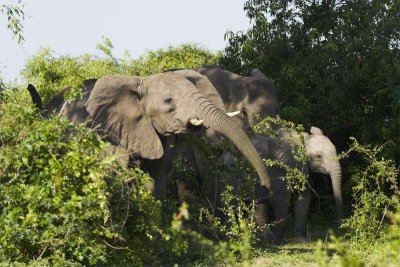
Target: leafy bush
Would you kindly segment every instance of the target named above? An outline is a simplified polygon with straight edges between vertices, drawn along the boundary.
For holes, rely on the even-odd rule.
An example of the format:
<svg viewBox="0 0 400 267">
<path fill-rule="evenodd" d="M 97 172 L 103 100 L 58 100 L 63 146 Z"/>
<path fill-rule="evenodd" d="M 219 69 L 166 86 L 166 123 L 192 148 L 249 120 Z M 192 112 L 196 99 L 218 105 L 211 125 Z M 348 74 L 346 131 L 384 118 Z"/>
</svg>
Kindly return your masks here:
<svg viewBox="0 0 400 267">
<path fill-rule="evenodd" d="M 319 266 L 324 267 L 332 266 L 353 267 L 360 267 L 365 266 L 365 263 L 363 262 L 356 256 L 351 253 L 343 242 L 343 238 L 338 238 L 331 233 L 329 237 L 330 241 L 325 247 L 320 239 L 317 244 L 316 252 L 318 259 Z M 332 255 L 335 255 L 335 260 L 338 261 L 338 265 L 336 262 L 331 262 Z"/>
<path fill-rule="evenodd" d="M 267 117 L 252 127 L 251 131 L 257 134 L 268 136 L 277 136 L 276 131 L 278 129 L 289 133 L 293 133 L 295 136 L 290 135 L 288 140 L 280 140 L 283 142 L 289 142 L 294 160 L 298 162 L 300 166 L 305 166 L 308 159 L 308 157 L 305 153 L 304 146 L 304 139 L 303 135 L 304 129 L 303 125 L 278 118 L 271 117 Z M 303 172 L 296 168 L 292 168 L 280 160 L 263 159 L 267 167 L 276 167 L 285 170 L 288 189 L 294 192 L 299 192 L 306 189 L 308 178 Z"/>
<path fill-rule="evenodd" d="M 193 69 L 205 64 L 218 63 L 221 56 L 222 56 L 221 52 L 213 53 L 197 44 L 183 44 L 177 47 L 171 46 L 166 50 L 160 49 L 153 51 L 149 51 L 137 59 L 131 60 L 125 65 L 126 74 L 145 76 L 160 73 L 166 70 L 178 68 L 184 68 Z"/>
<path fill-rule="evenodd" d="M 71 86 L 75 89 L 80 85 L 83 80 L 97 78 L 107 75 L 117 74 L 146 76 L 159 73 L 166 70 L 176 68 L 194 68 L 205 64 L 216 63 L 220 57 L 220 54 L 214 54 L 208 50 L 195 44 L 186 44 L 176 47 L 170 47 L 166 50 L 149 51 L 137 59 L 132 59 L 128 52 L 125 57 L 120 59 L 113 56 L 112 52 L 113 46 L 111 42 L 108 38 L 103 37 L 103 43 L 98 44 L 98 49 L 104 53 L 105 57 L 101 57 L 88 54 L 75 57 L 64 55 L 58 55 L 49 49 L 43 48 L 35 55 L 30 58 L 27 62 L 23 72 L 24 79 L 35 85 L 42 97 L 44 104 L 56 93 L 64 87 Z"/>
<path fill-rule="evenodd" d="M 197 209 L 191 211 L 190 216 L 196 216 L 189 220 L 189 206 L 184 202 L 178 214 L 173 216 L 172 226 L 176 235 L 180 235 L 181 240 L 186 240 L 187 249 L 191 253 L 184 258 L 178 262 L 184 264 L 191 264 L 198 263 L 202 266 L 215 265 L 224 264 L 230 266 L 236 265 L 241 266 L 248 266 L 248 261 L 255 255 L 253 250 L 257 239 L 255 233 L 257 228 L 253 219 L 254 205 L 248 205 L 239 199 L 239 204 L 237 201 L 237 196 L 232 193 L 232 188 L 228 187 L 223 193 L 223 205 L 222 209 L 227 217 L 227 221 L 224 225 L 220 218 L 214 215 L 210 210 L 203 207 L 200 210 L 200 216 Z M 218 236 L 206 237 L 203 232 L 199 232 L 195 230 L 198 223 L 203 223 L 202 231 L 209 231 L 214 233 L 218 233 Z M 206 228 L 204 221 L 208 221 L 210 229 Z M 215 225 L 219 225 L 220 229 L 216 230 Z M 187 221 L 185 224 L 183 218 Z"/>
<path fill-rule="evenodd" d="M 353 214 L 342 222 L 341 227 L 345 228 L 349 230 L 347 236 L 351 237 L 347 240 L 342 237 L 337 237 L 331 233 L 330 240 L 324 248 L 322 241 L 318 242 L 317 249 L 318 259 L 321 266 L 365 266 L 368 261 L 364 258 L 372 254 L 378 258 L 374 260 L 384 266 L 392 266 L 392 262 L 398 262 L 400 258 L 400 192 L 397 181 L 398 171 L 395 167 L 393 161 L 386 159 L 381 155 L 385 147 L 381 146 L 361 145 L 355 138 L 351 138 L 351 142 L 349 150 L 342 153 L 339 158 L 348 158 L 353 155 L 352 161 L 353 165 L 351 180 L 353 184 L 353 206 Z"/>
<path fill-rule="evenodd" d="M 253 169 L 243 162 L 240 171 L 243 176 L 238 175 L 238 171 L 224 167 L 217 161 L 222 150 L 232 146 L 225 141 L 212 145 L 201 138 L 192 138 L 188 136 L 175 146 L 196 145 L 196 157 L 200 158 L 207 167 L 207 176 L 200 179 L 192 163 L 185 154 L 181 154 L 174 162 L 174 166 L 170 175 L 170 180 L 184 183 L 189 194 L 183 196 L 188 212 L 190 211 L 190 218 L 180 224 L 179 233 L 187 239 L 188 250 L 192 259 L 191 263 L 196 262 L 206 265 L 226 264 L 230 265 L 245 261 L 253 257 L 253 249 L 256 244 L 257 238 L 255 234 L 257 229 L 253 216 L 254 210 L 253 196 L 254 194 Z M 228 185 L 227 180 L 229 176 L 237 178 L 242 186 L 238 188 L 234 188 Z M 221 205 L 215 203 L 215 199 L 207 199 L 214 193 L 206 190 L 215 190 L 220 191 Z M 173 202 L 174 196 L 170 195 L 169 202 Z"/>
<path fill-rule="evenodd" d="M 118 166 L 113 158 L 106 157 L 103 151 L 108 147 L 97 135 L 83 125 L 75 125 L 63 118 L 55 117 L 45 120 L 39 117 L 32 106 L 19 103 L 14 97 L 14 101 L 0 103 L 0 141 L 0 261 L 9 264 L 28 264 L 65 266 L 69 265 L 130 264 L 134 265 L 155 264 L 161 260 L 155 256 L 163 250 L 170 255 L 181 251 L 178 240 L 169 236 L 168 229 L 163 230 L 160 223 L 160 206 L 145 187 L 149 177 L 139 169 L 127 170 Z"/>
<path fill-rule="evenodd" d="M 398 165 L 400 161 L 398 150 L 400 146 L 400 75 L 400 21 L 398 17 L 400 10 L 400 2 L 391 0 L 351 1 L 322 1 L 298 0 L 294 1 L 280 0 L 247 0 L 243 6 L 251 26 L 247 31 L 229 32 L 225 35 L 228 42 L 222 61 L 223 68 L 239 73 L 246 73 L 253 68 L 258 68 L 273 80 L 278 89 L 281 106 L 281 117 L 307 126 L 316 125 L 322 128 L 337 146 L 346 148 L 346 142 L 351 135 L 364 143 L 379 145 L 391 140 L 394 144 L 385 148 Z"/>
<path fill-rule="evenodd" d="M 233 193 L 233 188 L 228 185 L 222 194 L 222 201 L 223 205 L 222 210 L 227 218 L 226 223 L 222 226 L 228 241 L 220 241 L 214 254 L 214 257 L 218 260 L 223 262 L 228 265 L 234 265 L 238 260 L 244 266 L 246 261 L 251 259 L 253 255 L 252 251 L 257 242 L 256 233 L 258 228 L 254 220 L 255 204 L 254 199 L 250 205 L 244 202 L 242 198 L 237 198 L 237 195 Z"/>
<path fill-rule="evenodd" d="M 87 54 L 81 56 L 75 57 L 64 55 L 55 55 L 54 51 L 49 50 L 51 49 L 42 48 L 39 52 L 28 60 L 23 71 L 24 79 L 35 85 L 43 100 L 43 103 L 47 103 L 53 95 L 63 88 L 69 86 L 76 88 L 80 85 L 83 80 L 88 79 L 97 78 L 108 75 L 121 73 L 112 60 Z"/>
<path fill-rule="evenodd" d="M 353 174 L 351 177 L 353 184 L 353 213 L 349 218 L 344 220 L 342 226 L 350 229 L 354 238 L 360 241 L 370 242 L 382 233 L 382 228 L 385 222 L 385 218 L 389 211 L 393 211 L 400 203 L 400 190 L 397 183 L 398 171 L 395 167 L 394 162 L 381 156 L 384 146 L 378 146 L 374 147 L 369 145 L 363 146 L 354 138 L 350 138 L 352 142 L 348 151 L 344 152 L 339 156 L 343 158 L 349 157 L 350 153 L 355 152 L 360 154 L 363 162 L 358 165 L 354 165 Z"/>
<path fill-rule="evenodd" d="M 400 205 L 395 212 L 387 214 L 387 216 L 392 222 L 382 231 L 382 235 L 378 244 L 376 243 L 372 246 L 361 245 L 353 241 L 348 242 L 342 237 L 337 237 L 331 232 L 329 236 L 330 241 L 325 244 L 320 240 L 317 242 L 316 254 L 319 266 L 326 266 L 359 267 L 367 265 L 376 266 L 370 262 L 369 262 L 365 255 L 375 255 L 375 261 L 378 266 L 397 266 L 397 264 L 400 260 Z"/>
</svg>

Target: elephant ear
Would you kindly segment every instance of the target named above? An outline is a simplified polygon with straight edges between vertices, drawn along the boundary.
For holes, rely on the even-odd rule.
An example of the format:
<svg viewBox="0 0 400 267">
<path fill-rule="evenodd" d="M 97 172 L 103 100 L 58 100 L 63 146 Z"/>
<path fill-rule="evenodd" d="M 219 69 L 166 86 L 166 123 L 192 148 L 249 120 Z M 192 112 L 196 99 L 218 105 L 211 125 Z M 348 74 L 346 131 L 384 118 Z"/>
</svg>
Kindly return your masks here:
<svg viewBox="0 0 400 267">
<path fill-rule="evenodd" d="M 205 73 L 209 70 L 213 69 L 217 70 L 221 70 L 221 67 L 219 65 L 215 64 L 207 64 L 205 65 L 204 65 L 199 68 L 195 69 L 195 71 L 196 71 L 203 74 Z"/>
<path fill-rule="evenodd" d="M 159 159 L 164 153 L 162 144 L 141 102 L 141 97 L 147 92 L 143 86 L 143 79 L 139 77 L 134 77 L 117 75 L 104 77 L 97 81 L 90 95 L 86 104 L 87 111 L 92 119 L 92 125 L 99 133 L 105 135 L 111 142 L 114 145 L 120 146 L 137 156 L 148 159 Z"/>
<path fill-rule="evenodd" d="M 314 126 L 311 126 L 310 133 L 313 134 L 319 135 L 323 135 L 323 131 L 319 128 Z"/>
<path fill-rule="evenodd" d="M 249 72 L 249 76 L 264 80 L 268 80 L 269 82 L 269 79 L 265 76 L 263 72 L 258 69 L 255 68 L 253 69 Z"/>
</svg>

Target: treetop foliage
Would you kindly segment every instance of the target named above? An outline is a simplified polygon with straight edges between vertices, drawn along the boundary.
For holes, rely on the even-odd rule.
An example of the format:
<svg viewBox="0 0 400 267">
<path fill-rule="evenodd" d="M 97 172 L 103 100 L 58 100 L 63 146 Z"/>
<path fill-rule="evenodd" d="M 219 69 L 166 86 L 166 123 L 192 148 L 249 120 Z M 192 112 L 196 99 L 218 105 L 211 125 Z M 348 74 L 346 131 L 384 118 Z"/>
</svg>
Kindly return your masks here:
<svg viewBox="0 0 400 267">
<path fill-rule="evenodd" d="M 6 15 L 8 23 L 7 28 L 12 32 L 13 36 L 17 38 L 18 45 L 19 44 L 20 44 L 24 41 L 23 32 L 23 25 L 21 21 L 25 19 L 25 14 L 23 10 L 23 5 L 22 0 L 15 0 L 13 1 L 7 1 L 4 3 L 0 4 L 0 13 Z M 17 3 L 12 3 L 12 2 L 16 2 Z"/>
<path fill-rule="evenodd" d="M 221 63 L 224 67 L 239 73 L 247 73 L 250 68 L 258 68 L 274 81 L 279 90 L 279 98 L 281 102 L 281 117 L 309 126 L 312 124 L 321 127 L 339 147 L 343 148 L 349 136 L 354 136 L 364 143 L 382 144 L 387 141 L 394 143 L 388 151 L 391 157 L 399 161 L 398 148 L 400 144 L 400 62 L 400 2 L 395 0 L 351 1 L 335 1 L 285 0 L 279 1 L 247 0 L 244 7 L 252 26 L 247 32 L 230 32 L 225 35 L 229 43 Z"/>
<path fill-rule="evenodd" d="M 149 51 L 137 59 L 133 59 L 127 51 L 123 58 L 116 58 L 112 53 L 113 46 L 109 38 L 103 37 L 103 42 L 98 44 L 97 48 L 104 53 L 103 57 L 87 54 L 75 57 L 67 55 L 58 55 L 53 51 L 47 48 L 43 48 L 35 55 L 28 60 L 23 71 L 23 76 L 26 81 L 35 85 L 44 100 L 44 104 L 56 93 L 63 88 L 68 86 L 77 87 L 86 79 L 99 78 L 106 75 L 120 74 L 129 75 L 146 76 L 159 73 L 166 70 L 176 68 L 194 68 L 206 64 L 216 63 L 221 55 L 219 53 L 215 54 L 204 48 L 196 44 L 184 44 L 180 46 L 170 46 L 167 50 L 160 49 L 156 51 Z"/>
</svg>

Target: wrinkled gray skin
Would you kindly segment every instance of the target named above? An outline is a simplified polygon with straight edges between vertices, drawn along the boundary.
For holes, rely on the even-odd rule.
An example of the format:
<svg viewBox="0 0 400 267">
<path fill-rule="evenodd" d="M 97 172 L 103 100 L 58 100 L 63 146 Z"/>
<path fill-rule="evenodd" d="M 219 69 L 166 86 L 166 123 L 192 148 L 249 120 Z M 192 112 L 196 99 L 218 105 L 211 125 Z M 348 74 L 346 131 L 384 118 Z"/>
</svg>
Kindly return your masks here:
<svg viewBox="0 0 400 267">
<path fill-rule="evenodd" d="M 291 168 L 296 168 L 309 178 L 309 173 L 320 173 L 331 176 L 336 205 L 337 218 L 342 219 L 342 198 L 340 189 L 341 179 L 341 172 L 340 165 L 337 159 L 336 149 L 332 142 L 316 127 L 312 127 L 309 134 L 303 132 L 304 144 L 304 150 L 309 159 L 306 166 L 296 161 L 292 153 L 293 148 L 290 144 L 290 137 L 293 141 L 296 148 L 300 143 L 300 139 L 295 131 L 281 130 L 276 130 L 274 135 L 265 136 L 263 135 L 253 135 L 251 138 L 254 145 L 262 158 L 267 159 L 279 160 L 283 162 Z M 272 193 L 269 197 L 261 193 L 256 196 L 259 200 L 256 207 L 255 220 L 258 225 L 262 226 L 271 221 L 271 216 L 267 212 L 269 204 L 273 210 L 276 224 L 273 228 L 273 233 L 272 237 L 268 231 L 264 232 L 264 238 L 273 240 L 274 242 L 279 243 L 283 240 L 283 236 L 288 226 L 290 199 L 293 199 L 294 210 L 295 238 L 295 242 L 305 242 L 307 239 L 307 220 L 311 198 L 310 187 L 299 193 L 293 194 L 287 189 L 287 183 L 284 178 L 286 174 L 284 170 L 278 167 L 267 168 L 271 178 L 271 187 Z M 231 153 L 226 152 L 223 157 L 224 164 L 229 165 L 234 165 L 235 161 Z M 312 182 L 308 180 L 308 185 Z"/>
<path fill-rule="evenodd" d="M 206 76 L 215 88 L 220 96 L 227 111 L 232 112 L 240 111 L 239 115 L 234 117 L 235 122 L 245 130 L 254 125 L 267 116 L 274 117 L 278 114 L 278 102 L 276 89 L 272 82 L 258 69 L 253 69 L 248 76 L 239 75 L 226 70 L 221 69 L 218 65 L 206 65 L 196 70 L 199 73 Z M 195 159 L 193 160 L 200 177 L 206 177 L 208 172 L 206 164 L 199 156 L 196 148 L 192 148 Z M 216 141 L 215 135 L 207 134 L 210 144 Z M 215 182 L 211 182 L 207 191 L 209 192 L 213 190 Z"/>
<path fill-rule="evenodd" d="M 236 117 L 239 124 L 245 129 L 256 124 L 262 119 L 268 116 L 272 117 L 276 117 L 278 113 L 278 102 L 276 89 L 272 82 L 258 69 L 253 69 L 249 74 L 249 76 L 242 76 L 223 69 L 216 65 L 206 65 L 196 70 L 200 73 L 206 76 L 217 90 L 223 101 L 228 112 L 240 111 L 241 113 Z M 255 118 L 258 114 L 260 119 Z"/>
<path fill-rule="evenodd" d="M 63 94 L 70 89 L 66 88 L 45 106 L 44 115 L 48 115 L 55 110 L 76 123 L 85 122 L 114 145 L 116 150 L 121 150 L 134 157 L 142 160 L 142 165 L 154 179 L 154 194 L 157 199 L 165 199 L 166 176 L 164 152 L 167 152 L 171 139 L 166 137 L 198 130 L 201 126 L 195 124 L 200 124 L 224 135 L 234 143 L 255 168 L 261 180 L 262 185 L 269 188 L 270 183 L 268 175 L 262 161 L 254 147 L 241 127 L 234 123 L 233 119 L 225 114 L 223 104 L 215 89 L 206 77 L 194 71 L 182 70 L 144 77 L 138 77 L 117 75 L 104 77 L 98 80 L 89 80 L 84 82 L 85 90 L 81 101 L 70 103 L 64 101 Z"/>
</svg>

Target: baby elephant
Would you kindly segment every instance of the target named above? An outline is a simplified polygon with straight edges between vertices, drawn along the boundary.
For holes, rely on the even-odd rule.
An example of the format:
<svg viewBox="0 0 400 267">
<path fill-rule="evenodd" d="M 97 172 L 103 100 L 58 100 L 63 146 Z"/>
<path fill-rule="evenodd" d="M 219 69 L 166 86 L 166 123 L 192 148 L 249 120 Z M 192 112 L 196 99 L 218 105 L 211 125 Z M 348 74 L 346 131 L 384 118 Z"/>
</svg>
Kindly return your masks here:
<svg viewBox="0 0 400 267">
<path fill-rule="evenodd" d="M 308 157 L 308 161 L 304 164 L 295 160 L 292 151 L 301 144 L 301 140 L 295 131 L 291 130 L 277 130 L 274 135 L 254 135 L 250 138 L 262 158 L 281 161 L 291 168 L 297 168 L 309 179 L 309 173 L 322 173 L 330 176 L 332 183 L 336 205 L 337 219 L 342 218 L 341 172 L 341 168 L 337 158 L 336 148 L 330 140 L 323 133 L 318 127 L 311 127 L 310 134 L 302 133 L 303 137 L 305 153 Z M 272 239 L 276 243 L 281 243 L 288 226 L 289 209 L 291 198 L 293 198 L 294 210 L 295 238 L 295 242 L 305 242 L 307 238 L 307 220 L 311 197 L 311 191 L 308 183 L 305 190 L 294 194 L 288 188 L 285 169 L 277 167 L 272 167 L 268 169 L 271 179 L 271 186 L 272 194 L 268 195 L 256 185 L 256 197 L 258 200 L 255 211 L 255 218 L 257 225 L 264 226 L 271 221 L 271 216 L 266 212 L 271 205 L 275 218 L 272 237 L 270 231 L 265 230 L 261 238 Z M 222 157 L 223 164 L 234 166 L 235 160 L 231 152 L 225 152 Z"/>
</svg>

